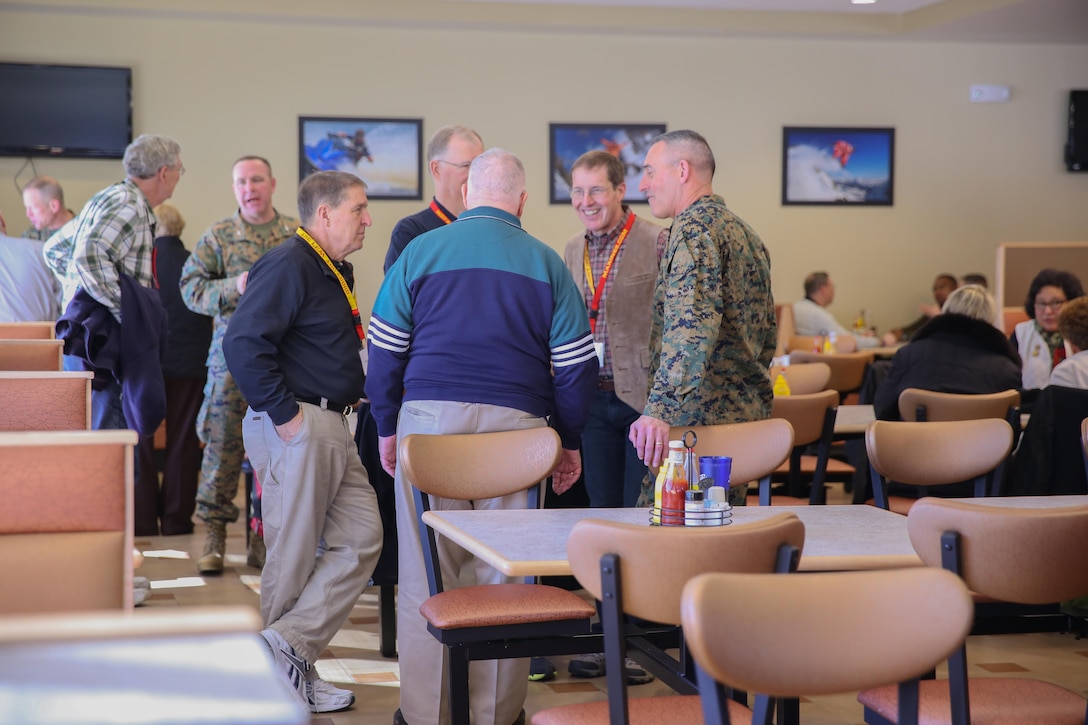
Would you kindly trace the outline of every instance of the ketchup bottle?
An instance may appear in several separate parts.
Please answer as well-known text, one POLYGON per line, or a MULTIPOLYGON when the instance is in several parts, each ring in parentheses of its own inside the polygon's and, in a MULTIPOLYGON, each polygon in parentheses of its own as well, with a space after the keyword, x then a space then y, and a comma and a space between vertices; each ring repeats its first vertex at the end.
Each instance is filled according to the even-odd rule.
POLYGON ((685 493, 689 487, 687 476, 684 465, 685 449, 682 440, 669 441, 669 456, 665 466, 665 475, 662 485, 661 508, 661 524, 668 526, 685 526, 685 493))

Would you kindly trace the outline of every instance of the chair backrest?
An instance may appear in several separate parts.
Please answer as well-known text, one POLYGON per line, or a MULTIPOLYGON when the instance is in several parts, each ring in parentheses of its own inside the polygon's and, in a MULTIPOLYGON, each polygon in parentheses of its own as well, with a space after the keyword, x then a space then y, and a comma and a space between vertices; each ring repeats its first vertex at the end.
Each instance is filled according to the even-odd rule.
POLYGON ((1001 418, 1008 419, 1011 409, 1018 409, 1020 402, 1019 390, 1012 389, 996 393, 984 394, 962 394, 938 392, 913 388, 907 388, 901 392, 898 401, 900 416, 903 421, 954 421, 987 418, 1001 418))
POLYGON ((777 357, 783 355, 789 351, 789 340, 795 333, 795 328, 793 310, 792 304, 776 304, 775 309, 777 328, 777 337, 775 355, 777 357))
POLYGON ((41 321, 39 322, 0 322, 0 339, 14 339, 18 340, 35 339, 43 339, 48 340, 55 339, 55 323, 51 321, 41 321))
POLYGON ((399 442, 398 466, 403 466, 407 479, 414 487, 427 494, 444 498, 467 500, 498 497, 524 490, 540 482, 552 473, 561 456, 561 446, 558 434, 553 429, 542 427, 531 429, 471 434, 433 435, 411 434, 399 442))
POLYGON ((783 513, 758 522, 717 527, 660 527, 619 523, 590 519, 579 521, 573 528, 567 542, 567 552, 573 574, 582 586, 596 598, 602 600, 601 559, 607 554, 615 554, 619 560, 619 581, 623 610, 629 614, 655 622, 670 624, 680 624, 680 593, 685 583, 695 575, 708 572, 773 573, 779 563, 779 549, 784 545, 801 550, 804 540, 804 526, 793 513, 783 513))
POLYGON ((795 363, 823 362, 829 365, 831 369, 831 378, 828 384, 829 388, 836 390, 843 395, 858 390, 863 382, 866 370, 873 359, 873 352, 860 352, 825 354, 818 354, 810 352, 799 351, 790 355, 791 365, 795 363))
POLYGON ((126 431, 0 432, 0 571, 22 586, 5 586, 0 596, 0 613, 34 613, 132 607, 133 473, 136 432, 126 431))
POLYGON ((1082 596, 1088 591, 1088 504, 1057 508, 1015 508, 948 499, 924 498, 915 504, 908 515, 908 530, 913 547, 926 566, 950 568, 955 564, 968 588, 977 593, 1002 601, 1026 604, 1046 604, 1082 596), (954 549, 944 538, 949 531, 959 540, 954 549), (958 562, 947 559, 957 549, 958 562))
POLYGON ((1002 330, 1006 335, 1010 335, 1019 323, 1030 319, 1023 307, 1007 307, 1002 309, 1002 330))
MULTIPOLYGON (((694 431, 697 441, 694 449, 696 456, 725 455, 732 457, 730 478, 731 486, 741 486, 770 476, 788 457, 793 447, 794 434, 790 424, 784 420, 768 419, 750 422, 701 426, 680 426, 671 428, 670 440, 680 440, 687 431, 694 431)), ((688 472, 689 477, 697 480, 697 472, 688 472)))
POLYGON ((782 374, 789 386, 791 394, 807 394, 819 392, 827 389, 831 376, 831 369, 825 362, 813 362, 782 367, 776 366, 771 368, 770 374, 773 382, 778 374, 782 374))
POLYGON ((952 653, 967 636, 975 614, 969 590, 957 576, 939 569, 916 568, 857 572, 810 573, 794 576, 770 576, 763 574, 703 574, 688 581, 682 593, 682 619, 687 641, 697 663, 718 681, 747 691, 785 697, 839 693, 895 683, 922 675, 952 653), (742 626, 737 613, 744 613, 742 626))
POLYGON ((1013 441, 1012 429, 1004 419, 989 418, 985 419, 928 423, 888 421, 875 421, 866 428, 865 441, 870 465, 886 478, 901 483, 919 486, 939 485, 969 480, 987 474, 1003 462, 1011 449, 1013 441))
POLYGON ((90 430, 91 424, 91 408, 90 397, 93 372, 0 371, 0 431, 90 430))
POLYGON ((62 371, 62 360, 63 340, 6 340, 0 339, 0 370, 55 371, 62 371))
POLYGON ((825 419, 827 411, 836 409, 839 403, 839 396, 836 390, 828 389, 816 393, 775 397, 772 406, 771 418, 788 420, 793 428, 795 446, 808 445, 819 441, 824 431, 825 419))

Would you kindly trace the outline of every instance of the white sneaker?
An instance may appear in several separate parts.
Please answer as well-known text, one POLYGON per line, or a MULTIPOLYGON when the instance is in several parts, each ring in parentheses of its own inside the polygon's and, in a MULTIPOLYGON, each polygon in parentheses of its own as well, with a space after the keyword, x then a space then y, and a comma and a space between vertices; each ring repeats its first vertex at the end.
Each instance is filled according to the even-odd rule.
POLYGON ((309 663, 297 655, 292 646, 277 632, 271 629, 263 629, 260 634, 270 648, 275 668, 281 676, 285 678, 289 688, 301 704, 312 711, 313 706, 308 693, 308 687, 307 674, 310 669, 309 663))
POLYGON ((317 674, 316 669, 311 667, 306 673, 306 691, 309 702, 309 708, 312 713, 319 713, 334 712, 346 709, 354 704, 356 698, 351 690, 339 688, 320 678, 317 674))

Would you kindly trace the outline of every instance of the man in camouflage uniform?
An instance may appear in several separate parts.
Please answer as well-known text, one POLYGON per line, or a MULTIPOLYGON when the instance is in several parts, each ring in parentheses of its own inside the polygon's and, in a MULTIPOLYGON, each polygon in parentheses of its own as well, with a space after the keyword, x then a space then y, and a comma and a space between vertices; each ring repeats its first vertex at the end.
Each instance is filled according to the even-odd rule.
MULTIPOLYGON (((233 165, 233 189, 239 208, 235 214, 212 225, 200 240, 183 267, 179 285, 184 302, 192 311, 214 317, 214 330, 207 361, 208 373, 203 402, 197 421, 197 430, 204 447, 197 499, 197 515, 207 526, 205 546, 197 565, 199 573, 217 573, 223 570, 226 524, 237 520, 239 512, 234 503, 244 455, 241 425, 246 408, 246 403, 227 367, 222 350, 222 342, 230 319, 245 289, 250 267, 267 251, 292 238, 299 225, 299 219, 282 215, 271 205, 276 184, 269 162, 262 157, 244 156, 233 165)), ((251 535, 248 563, 253 566, 263 566, 264 546, 261 536, 251 535)))
MULTIPOLYGON (((674 218, 656 286, 650 344, 650 391, 644 413, 632 426, 630 438, 643 461, 657 467, 667 452, 670 426, 733 423, 766 418, 770 415, 773 391, 769 371, 777 336, 768 254, 758 235, 746 223, 727 209, 724 200, 712 191, 715 158, 704 137, 692 131, 682 130, 659 135, 647 153, 640 190, 645 192, 654 217, 674 218)), ((653 490, 647 477, 639 505, 652 505, 653 490)))

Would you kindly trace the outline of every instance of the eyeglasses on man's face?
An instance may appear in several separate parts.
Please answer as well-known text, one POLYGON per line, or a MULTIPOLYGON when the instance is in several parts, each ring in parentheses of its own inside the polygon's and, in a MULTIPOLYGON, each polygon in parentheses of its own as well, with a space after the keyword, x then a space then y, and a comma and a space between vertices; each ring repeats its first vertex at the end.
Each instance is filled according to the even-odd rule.
POLYGON ((458 163, 452 162, 442 159, 436 159, 439 163, 443 163, 454 167, 458 169, 465 170, 469 169, 472 163, 472 160, 458 163))
POLYGON ((598 200, 604 198, 612 189, 607 187, 595 186, 587 190, 576 187, 571 189, 570 194, 571 199, 576 201, 588 196, 589 197, 598 200))

